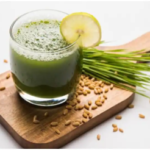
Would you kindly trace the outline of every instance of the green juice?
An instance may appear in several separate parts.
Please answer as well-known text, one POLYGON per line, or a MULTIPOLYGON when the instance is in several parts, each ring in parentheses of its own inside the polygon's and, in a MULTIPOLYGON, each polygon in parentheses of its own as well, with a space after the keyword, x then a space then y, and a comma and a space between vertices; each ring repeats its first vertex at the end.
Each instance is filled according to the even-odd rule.
POLYGON ((18 48, 16 45, 10 44, 11 68, 13 79, 18 90, 22 91, 33 96, 44 98, 51 98, 60 97, 70 93, 73 91, 78 81, 82 68, 82 51, 77 44, 69 45, 61 36, 59 28, 60 22, 53 20, 39 20, 41 21, 27 23, 20 26, 13 35, 15 40, 22 47, 18 48))

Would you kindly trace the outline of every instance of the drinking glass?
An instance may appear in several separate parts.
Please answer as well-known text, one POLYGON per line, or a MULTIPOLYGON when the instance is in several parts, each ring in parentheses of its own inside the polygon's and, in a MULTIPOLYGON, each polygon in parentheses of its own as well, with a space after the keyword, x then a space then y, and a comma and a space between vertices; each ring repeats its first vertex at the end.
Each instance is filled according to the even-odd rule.
POLYGON ((65 47, 58 49, 47 51, 34 51, 22 45, 15 40, 14 35, 20 26, 25 23, 36 22, 40 20, 56 20, 60 21, 68 14, 60 11, 52 10, 37 10, 25 14, 17 18, 12 24, 10 28, 10 58, 11 70, 14 83, 20 96, 26 101, 34 105, 45 106, 45 107, 58 105, 63 103, 72 96, 74 92, 82 70, 82 49, 78 46, 77 41, 65 47))

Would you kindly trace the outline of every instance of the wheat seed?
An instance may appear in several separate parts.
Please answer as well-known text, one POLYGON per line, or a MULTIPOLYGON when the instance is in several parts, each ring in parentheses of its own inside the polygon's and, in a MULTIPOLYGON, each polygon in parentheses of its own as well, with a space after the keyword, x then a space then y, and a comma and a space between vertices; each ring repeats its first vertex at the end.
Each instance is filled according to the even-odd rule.
POLYGON ((85 113, 83 113, 83 117, 86 118, 89 116, 85 113))
POLYGON ((72 125, 75 127, 77 127, 81 124, 78 122, 73 122, 72 125))
POLYGON ((89 110, 89 105, 85 104, 84 107, 85 109, 89 110))
POLYGON ((123 129, 119 128, 119 131, 123 133, 124 132, 123 129))
POLYGON ((112 83, 110 86, 111 91, 113 89, 114 85, 112 83))
POLYGON ((87 92, 85 91, 83 91, 83 95, 86 96, 87 94, 87 92))
POLYGON ((77 97, 77 102, 80 103, 82 101, 78 98, 77 97))
POLYGON ((36 114, 33 118, 33 123, 35 124, 39 124, 41 122, 37 119, 37 115, 36 114))
POLYGON ((90 119, 94 117, 93 116, 90 112, 89 117, 90 119))
POLYGON ((93 102, 89 100, 88 103, 88 105, 91 105, 92 103, 93 102))
POLYGON ((135 105, 131 104, 127 107, 130 108, 134 108, 134 106, 135 105))
POLYGON ((57 134, 60 134, 61 133, 59 129, 54 129, 57 134))
POLYGON ((79 95, 83 94, 83 91, 78 90, 77 92, 79 95))
POLYGON ((87 86, 89 87, 89 89, 93 90, 94 88, 94 86, 92 85, 87 86))
POLYGON ((116 126, 113 130, 113 132, 117 132, 118 130, 118 128, 116 126))
POLYGON ((103 94, 103 98, 107 99, 107 98, 106 94, 103 94))
POLYGON ((119 120, 122 119, 122 116, 118 115, 114 118, 117 119, 119 120))
POLYGON ((98 106, 102 106, 102 103, 98 101, 97 101, 94 103, 98 106))
POLYGON ((67 105, 66 107, 69 111, 70 109, 71 111, 72 107, 71 105, 67 105))
POLYGON ((45 117, 48 116, 48 112, 45 112, 44 115, 45 117))
POLYGON ((103 84, 102 82, 101 87, 104 87, 104 83, 103 84))
POLYGON ((67 126, 71 124, 71 120, 67 120, 65 123, 66 127, 67 126))
POLYGON ((118 126, 116 124, 112 124, 112 127, 116 128, 118 126))
POLYGON ((82 120, 83 123, 86 123, 88 120, 84 118, 82 120))
POLYGON ((70 104, 71 106, 75 106, 77 103, 75 101, 71 101, 70 104))
POLYGON ((91 92, 91 91, 87 89, 86 91, 89 95, 91 92))
POLYGON ((10 74, 7 74, 6 79, 9 79, 10 78, 10 74))
POLYGON ((78 108, 80 110, 82 110, 84 106, 83 105, 79 105, 78 108))
POLYGON ((4 63, 8 63, 9 62, 5 59, 4 58, 4 63))
POLYGON ((51 122, 51 124, 50 125, 54 127, 54 126, 58 126, 58 122, 51 122))
POLYGON ((64 115, 66 115, 68 113, 68 109, 64 109, 63 114, 64 115))
POLYGON ((97 89, 94 89, 94 93, 97 94, 98 94, 98 93, 97 89))
POLYGON ((84 114, 85 112, 88 116, 90 113, 90 112, 86 110, 84 110, 84 114))
POLYGON ((6 89, 5 87, 0 87, 0 91, 2 91, 6 89))
POLYGON ((104 92, 107 93, 108 92, 108 88, 105 88, 104 92))
POLYGON ((97 106, 92 106, 92 110, 93 110, 97 109, 97 106))
POLYGON ((102 99, 101 102, 104 103, 105 101, 105 99, 102 99))
POLYGON ((97 140, 100 140, 100 135, 98 133, 97 138, 97 140))
POLYGON ((141 114, 139 114, 139 117, 143 119, 145 118, 145 116, 141 114))

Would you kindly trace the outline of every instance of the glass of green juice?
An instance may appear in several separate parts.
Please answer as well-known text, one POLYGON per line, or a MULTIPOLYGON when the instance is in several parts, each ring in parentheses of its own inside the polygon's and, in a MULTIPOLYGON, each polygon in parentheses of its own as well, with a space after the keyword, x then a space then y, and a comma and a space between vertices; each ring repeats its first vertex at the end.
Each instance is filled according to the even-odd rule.
POLYGON ((74 92, 80 76, 82 69, 82 49, 78 45, 76 40, 73 44, 68 44, 63 38, 60 33, 60 25, 61 21, 67 14, 63 12, 54 10, 37 10, 25 14, 16 19, 12 24, 10 28, 10 57, 11 69, 13 80, 20 96, 26 101, 34 105, 47 107, 51 106, 55 106, 63 103, 72 96, 74 92))

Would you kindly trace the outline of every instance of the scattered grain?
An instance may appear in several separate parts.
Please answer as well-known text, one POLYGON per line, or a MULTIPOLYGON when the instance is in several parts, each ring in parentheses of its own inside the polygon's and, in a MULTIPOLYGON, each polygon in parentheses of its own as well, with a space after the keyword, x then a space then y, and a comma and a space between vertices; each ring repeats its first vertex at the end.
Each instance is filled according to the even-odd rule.
POLYGON ((81 87, 77 88, 81 91, 83 91, 83 88, 81 87))
POLYGON ((70 104, 71 106, 75 106, 77 103, 75 101, 71 101, 70 104))
POLYGON ((77 92, 79 95, 83 94, 83 91, 78 90, 77 92))
POLYGON ((100 80, 98 85, 99 85, 100 87, 103 82, 101 81, 100 80))
POLYGON ((139 114, 139 117, 143 119, 146 117, 142 114, 139 114))
POLYGON ((89 85, 89 87, 88 85, 89 89, 93 90, 94 89, 94 85, 89 85))
POLYGON ((116 128, 118 126, 116 124, 112 124, 112 127, 116 128))
POLYGON ((88 105, 91 105, 92 103, 93 102, 89 100, 88 103, 88 105))
POLYGON ((104 92, 107 93, 109 89, 107 88, 105 88, 104 92))
POLYGON ((33 118, 33 123, 35 124, 39 124, 41 122, 37 119, 37 115, 36 114, 33 118))
POLYGON ((2 91, 6 89, 5 87, 0 87, 0 91, 2 91))
POLYGON ((45 112, 44 115, 45 117, 48 116, 48 112, 45 112))
POLYGON ((98 101, 95 101, 95 104, 98 106, 102 106, 102 103, 98 101))
POLYGON ((82 121, 84 123, 85 123, 89 120, 84 118, 83 118, 82 121))
POLYGON ((94 90, 95 95, 96 94, 98 94, 98 92, 96 88, 94 90))
POLYGON ((82 101, 78 98, 77 97, 77 102, 80 103, 82 101))
POLYGON ((113 89, 114 85, 112 83, 110 86, 111 91, 113 89))
POLYGON ((89 116, 85 113, 83 113, 83 117, 86 118, 89 116))
POLYGON ((97 138, 97 140, 100 140, 100 135, 98 133, 97 138))
POLYGON ((90 85, 90 82, 84 82, 86 83, 83 85, 88 86, 90 85))
POLYGON ((100 94, 102 93, 102 89, 100 87, 98 90, 99 95, 100 94))
POLYGON ((72 107, 71 105, 67 105, 66 107, 69 111, 70 109, 71 111, 72 107))
POLYGON ((10 78, 10 74, 7 74, 6 79, 9 79, 10 78))
POLYGON ((93 116, 91 112, 89 115, 90 120, 92 117, 93 119, 93 116))
POLYGON ((86 91, 89 95, 91 92, 91 91, 87 89, 86 91))
POLYGON ((54 127, 54 126, 58 126, 58 122, 51 122, 51 124, 50 125, 54 127))
POLYGON ((93 110, 97 109, 97 106, 93 106, 91 107, 92 109, 93 110))
POLYGON ((119 131, 123 133, 124 132, 123 129, 119 128, 119 131))
POLYGON ((73 122, 72 125, 75 127, 77 127, 81 124, 78 122, 73 122))
POLYGON ((56 129, 54 129, 57 134, 60 134, 61 133, 60 130, 55 128, 56 129))
POLYGON ((9 62, 5 59, 4 58, 4 63, 8 63, 9 62))
POLYGON ((103 83, 102 82, 101 87, 104 87, 105 84, 103 83))
POLYGON ((90 112, 86 110, 84 110, 84 114, 85 112, 88 116, 90 113, 90 112))
POLYGON ((122 116, 118 115, 114 118, 117 119, 119 120, 122 119, 122 116))
POLYGON ((85 104, 84 107, 85 109, 89 110, 89 105, 85 104))
POLYGON ((105 101, 105 99, 102 99, 101 102, 104 103, 105 101))
POLYGON ((135 105, 131 104, 127 107, 130 108, 134 108, 134 106, 135 105))
POLYGON ((78 108, 80 110, 82 110, 84 106, 83 105, 79 105, 78 108))
POLYGON ((103 98, 107 99, 107 98, 106 94, 103 94, 103 98))
POLYGON ((81 82, 80 86, 81 85, 83 88, 84 86, 84 82, 81 82))
POLYGON ((63 115, 69 114, 68 113, 68 109, 64 109, 63 111, 63 115))
POLYGON ((117 132, 118 130, 118 128, 116 126, 114 129, 113 127, 113 132, 117 132))
POLYGON ((83 94, 85 97, 87 94, 87 93, 84 89, 83 94))
POLYGON ((67 126, 71 124, 71 120, 67 120, 65 123, 66 127, 67 126))
POLYGON ((92 78, 91 81, 95 81, 95 78, 92 78))

